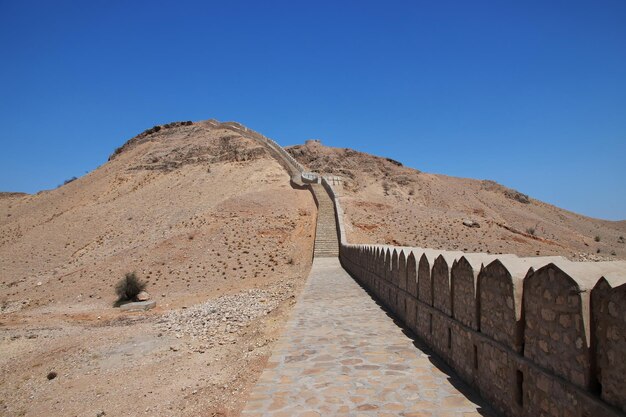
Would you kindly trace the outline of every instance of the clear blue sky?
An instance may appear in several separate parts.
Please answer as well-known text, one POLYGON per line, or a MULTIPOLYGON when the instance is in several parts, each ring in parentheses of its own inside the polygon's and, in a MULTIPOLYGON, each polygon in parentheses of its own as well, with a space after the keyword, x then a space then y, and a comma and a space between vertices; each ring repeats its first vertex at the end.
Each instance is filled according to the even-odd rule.
POLYGON ((300 143, 309 138, 321 138, 325 144, 387 156, 424 171, 498 181, 531 196, 589 216, 626 220, 626 0, 484 1, 477 0, 385 2, 211 1, 56 1, 0 0, 0 190, 33 192, 54 187, 73 176, 80 176, 104 163, 111 152, 129 138, 151 126, 178 120, 237 120, 285 145, 300 143))

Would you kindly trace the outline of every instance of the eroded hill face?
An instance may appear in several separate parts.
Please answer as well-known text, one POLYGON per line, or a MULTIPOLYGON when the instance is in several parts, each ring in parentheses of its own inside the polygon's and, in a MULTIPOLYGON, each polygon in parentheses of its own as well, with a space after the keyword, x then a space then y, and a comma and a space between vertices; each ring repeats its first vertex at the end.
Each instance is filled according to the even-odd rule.
POLYGON ((135 414, 164 415, 229 415, 241 407, 246 387, 255 379, 271 349, 271 343, 310 269, 316 208, 310 192, 290 188, 288 174, 259 143, 230 130, 202 123, 169 127, 131 140, 100 168, 57 189, 32 195, 3 194, 0 200, 0 336, 0 415, 97 415, 101 410, 110 415, 135 414), (156 309, 143 313, 124 313, 113 307, 116 282, 131 270, 148 282, 147 290, 158 303, 156 309), (54 370, 59 376, 50 382, 45 375, 54 370))
POLYGON ((196 124, 159 132, 150 140, 131 147, 97 170, 60 188, 34 195, 0 198, 0 244, 2 299, 6 309, 16 302, 28 301, 29 306, 76 302, 76 309, 87 299, 111 303, 113 283, 126 272, 135 271, 149 282, 149 291, 170 302, 193 295, 202 296, 217 291, 264 283, 276 276, 293 274, 310 261, 303 254, 310 254, 315 207, 309 193, 294 191, 289 185, 289 177, 258 143, 227 130, 196 124))
POLYGON ((288 149, 295 158, 313 171, 337 175, 345 178, 341 200, 344 208, 348 241, 356 243, 381 243, 473 252, 514 253, 521 256, 562 255, 575 260, 626 259, 626 245, 621 237, 626 236, 626 223, 598 220, 579 215, 536 200, 491 181, 483 181, 423 173, 403 166, 399 162, 362 153, 353 150, 327 147, 310 140, 306 145, 295 146, 288 149), (480 227, 463 226, 464 219, 476 222, 480 227))

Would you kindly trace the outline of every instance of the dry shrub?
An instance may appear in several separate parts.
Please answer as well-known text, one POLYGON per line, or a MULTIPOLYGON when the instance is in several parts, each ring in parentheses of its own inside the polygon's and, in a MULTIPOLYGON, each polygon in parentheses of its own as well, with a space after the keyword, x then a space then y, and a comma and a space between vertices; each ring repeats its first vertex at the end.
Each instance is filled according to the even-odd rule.
POLYGON ((118 301, 127 301, 134 300, 140 292, 141 292, 145 289, 147 284, 141 280, 137 277, 135 271, 130 273, 126 273, 124 278, 121 279, 116 285, 115 290, 118 297, 118 301))

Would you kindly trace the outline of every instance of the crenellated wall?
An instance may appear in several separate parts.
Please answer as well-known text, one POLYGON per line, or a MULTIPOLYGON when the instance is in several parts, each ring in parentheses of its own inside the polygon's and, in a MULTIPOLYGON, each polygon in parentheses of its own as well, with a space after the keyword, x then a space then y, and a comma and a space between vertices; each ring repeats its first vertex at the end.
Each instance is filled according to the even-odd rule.
MULTIPOLYGON (((333 201, 340 248, 340 260, 345 269, 387 307, 397 317, 497 409, 505 415, 515 417, 626 417, 626 262, 572 263, 561 257, 520 258, 514 255, 496 255, 377 245, 356 245, 347 243, 342 209, 330 179, 322 177, 320 181, 333 201)), ((308 182, 315 180, 316 173, 304 173, 304 168, 276 143, 240 125, 228 123, 228 127, 244 131, 268 145, 292 174, 292 182, 298 174, 308 182)))
POLYGON ((331 184, 323 177, 322 183, 334 202, 342 265, 397 317, 497 409, 507 416, 594 417, 626 417, 626 262, 575 263, 558 256, 523 258, 512 255, 496 255, 377 245, 356 245, 347 243, 341 205, 331 184))
POLYGON ((468 254, 417 248, 404 248, 380 245, 355 245, 343 243, 340 256, 343 266, 376 297, 501 412, 510 416, 594 417, 599 416, 623 416, 626 406, 626 262, 609 262, 589 264, 573 263, 559 257, 535 258, 519 258, 513 255, 468 254))

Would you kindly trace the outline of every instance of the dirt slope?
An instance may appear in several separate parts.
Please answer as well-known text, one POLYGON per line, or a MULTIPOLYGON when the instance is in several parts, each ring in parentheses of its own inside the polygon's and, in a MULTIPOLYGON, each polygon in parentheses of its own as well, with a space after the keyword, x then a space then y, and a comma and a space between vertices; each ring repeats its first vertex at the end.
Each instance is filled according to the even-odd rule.
POLYGON ((215 415, 235 413, 245 396, 245 390, 263 364, 272 341, 310 268, 316 210, 310 192, 291 189, 288 174, 258 143, 231 130, 212 126, 211 121, 191 124, 179 123, 135 137, 112 156, 110 161, 89 174, 59 188, 34 195, 3 194, 0 203, 0 352, 0 415, 95 415, 103 410, 108 415, 215 415), (130 270, 149 282, 147 289, 159 305, 149 313, 123 313, 113 308, 115 283, 130 270), (210 299, 215 303, 195 311, 213 325, 201 335, 185 334, 175 315, 210 299), (45 376, 53 369, 59 376, 49 382, 45 376), (227 314, 223 310, 234 303, 242 306, 227 314))
POLYGON ((346 214, 348 240, 355 243, 382 243, 474 252, 513 253, 523 256, 548 255, 562 255, 575 260, 626 259, 626 245, 623 239, 626 234, 626 222, 613 222, 589 218, 536 200, 491 181, 484 181, 423 173, 403 166, 399 162, 347 149, 327 147, 316 141, 309 141, 304 145, 291 147, 289 151, 297 160, 314 171, 342 176, 344 180, 341 200, 346 214), (468 227, 463 225, 464 220, 476 221, 480 227, 468 227))
MULTIPOLYGON (((150 129, 122 145, 102 167, 57 189, 36 194, 0 193, 0 416, 138 416, 236 416, 271 351, 271 347, 310 269, 316 209, 310 192, 291 189, 288 175, 259 143, 213 121, 193 123, 179 122, 150 129), (159 305, 147 313, 124 313, 113 307, 115 282, 132 270, 148 282, 148 290, 159 305), (48 381, 47 375, 54 370, 56 377, 48 381)), ((577 259, 626 257, 625 249, 619 238, 626 235, 626 222, 608 222, 584 217, 526 197, 495 183, 420 173, 396 162, 346 149, 334 149, 312 143, 291 148, 292 155, 313 170, 345 177, 341 199, 346 211, 349 240, 354 241, 533 255, 563 254, 577 259), (480 228, 463 227, 464 218, 479 222, 480 228)))

